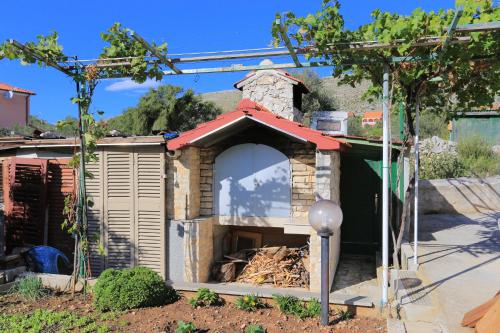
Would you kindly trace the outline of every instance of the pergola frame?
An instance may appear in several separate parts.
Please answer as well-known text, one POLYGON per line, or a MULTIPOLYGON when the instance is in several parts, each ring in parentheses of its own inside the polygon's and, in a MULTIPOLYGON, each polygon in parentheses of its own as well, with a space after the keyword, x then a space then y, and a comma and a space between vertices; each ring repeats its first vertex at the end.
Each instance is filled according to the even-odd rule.
MULTIPOLYGON (((278 20, 274 23, 279 25, 279 33, 284 42, 286 47, 237 50, 210 52, 201 52, 193 54, 183 54, 174 58, 170 58, 157 54, 156 50, 142 37, 134 31, 129 30, 130 37, 141 43, 150 53, 146 60, 152 64, 161 64, 166 66, 170 69, 163 71, 164 75, 181 75, 230 72, 309 67, 333 67, 333 63, 329 61, 300 61, 299 56, 316 51, 314 44, 306 47, 296 47, 291 44, 283 21, 278 20), (230 61, 272 58, 281 56, 289 56, 293 62, 289 63, 246 65, 235 63, 228 66, 216 67, 179 68, 185 64, 201 64, 205 62, 230 61)), ((381 306, 385 306, 388 301, 389 213, 389 137, 390 133, 389 114, 389 64, 384 64, 383 79, 383 139, 382 212, 382 256, 383 276, 381 306)), ((418 41, 412 46, 430 46, 443 45, 440 54, 433 53, 427 57, 393 57, 390 63, 429 61, 437 60, 450 44, 467 43, 472 40, 470 36, 454 36, 455 32, 466 33, 500 30, 500 21, 476 24, 457 26, 462 11, 460 7, 447 30, 446 38, 443 42, 442 37, 428 36, 418 41)), ((49 66, 54 68, 68 76, 73 77, 83 72, 87 66, 92 66, 102 69, 126 66, 130 66, 133 57, 81 60, 76 57, 70 57, 66 60, 57 63, 46 59, 42 54, 38 54, 16 40, 9 40, 12 45, 49 66)), ((398 47, 405 40, 398 40, 392 43, 383 43, 376 41, 366 41, 331 44, 331 52, 357 52, 378 49, 389 49, 398 47)), ((417 264, 418 223, 418 109, 417 113, 416 160, 415 202, 414 247, 414 259, 417 264)), ((80 151, 86 151, 81 118, 81 109, 79 105, 80 127, 80 151)), ((85 197, 85 178, 83 175, 80 179, 80 187, 85 197)), ((125 77, 126 76, 101 76, 96 79, 105 79, 125 77)), ((77 95, 81 96, 82 90, 87 88, 77 84, 77 95)), ((80 174, 84 175, 85 164, 82 159, 80 174)))

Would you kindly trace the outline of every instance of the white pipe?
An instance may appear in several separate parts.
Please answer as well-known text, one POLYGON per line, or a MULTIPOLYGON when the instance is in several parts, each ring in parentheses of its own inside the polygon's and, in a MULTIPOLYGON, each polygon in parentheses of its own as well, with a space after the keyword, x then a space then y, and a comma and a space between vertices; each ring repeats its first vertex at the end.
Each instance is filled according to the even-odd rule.
POLYGON ((415 186, 414 201, 414 252, 413 261, 416 271, 418 264, 418 207, 419 185, 419 133, 420 129, 419 112, 419 102, 417 98, 416 108, 415 123, 416 127, 415 130, 415 183, 414 188, 415 186))
POLYGON ((382 191, 382 264, 383 268, 382 289, 382 294, 381 307, 385 306, 388 302, 388 270, 389 248, 389 169, 389 66, 384 64, 383 83, 383 140, 382 191))

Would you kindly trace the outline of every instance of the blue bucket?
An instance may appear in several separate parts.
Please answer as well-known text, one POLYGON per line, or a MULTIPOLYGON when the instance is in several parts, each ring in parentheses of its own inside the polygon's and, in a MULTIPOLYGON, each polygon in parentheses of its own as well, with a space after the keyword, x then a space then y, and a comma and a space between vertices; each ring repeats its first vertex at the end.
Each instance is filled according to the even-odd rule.
POLYGON ((25 253, 29 262, 33 264, 35 272, 44 273, 59 274, 58 265, 60 261, 67 267, 71 265, 66 255, 59 250, 55 248, 47 246, 35 246, 25 253))

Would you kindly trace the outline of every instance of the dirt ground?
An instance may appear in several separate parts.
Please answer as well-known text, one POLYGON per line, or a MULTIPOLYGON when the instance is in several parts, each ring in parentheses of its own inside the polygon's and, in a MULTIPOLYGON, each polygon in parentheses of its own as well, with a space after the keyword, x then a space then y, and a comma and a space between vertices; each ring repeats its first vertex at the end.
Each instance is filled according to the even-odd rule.
POLYGON ((174 332, 177 327, 177 320, 189 321, 193 322, 200 332, 221 333, 243 332, 249 324, 260 324, 268 333, 281 332, 336 332, 340 333, 357 332, 367 333, 376 332, 386 332, 385 320, 376 318, 358 317, 332 325, 327 328, 322 328, 319 324, 319 319, 311 319, 301 320, 295 317, 282 314, 278 309, 268 308, 252 312, 246 312, 238 309, 231 303, 227 303, 223 306, 193 309, 184 298, 173 304, 157 307, 132 310, 105 318, 101 316, 92 307, 90 297, 85 298, 81 295, 77 295, 74 299, 69 295, 52 296, 36 301, 25 301, 14 295, 0 296, 0 308, 2 314, 30 313, 37 309, 47 309, 59 311, 65 310, 82 315, 96 315, 96 319, 101 317, 113 332, 174 332))

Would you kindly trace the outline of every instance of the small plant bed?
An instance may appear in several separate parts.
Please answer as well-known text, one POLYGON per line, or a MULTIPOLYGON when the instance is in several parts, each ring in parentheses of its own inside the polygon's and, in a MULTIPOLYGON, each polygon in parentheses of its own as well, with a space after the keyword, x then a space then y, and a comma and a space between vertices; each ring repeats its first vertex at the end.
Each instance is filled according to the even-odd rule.
POLYGON ((67 294, 50 294, 36 300, 27 299, 17 294, 0 295, 0 307, 6 322, 11 323, 21 318, 27 318, 34 324, 48 322, 54 318, 63 318, 54 326, 45 326, 29 330, 24 326, 0 326, 0 332, 78 332, 162 332, 169 333, 184 332, 233 333, 318 332, 337 332, 341 333, 354 332, 368 333, 373 332, 386 332, 385 320, 376 318, 358 317, 338 322, 341 316, 336 311, 331 311, 331 321, 337 323, 325 329, 320 326, 318 317, 300 319, 292 314, 288 315, 280 311, 277 305, 271 304, 264 308, 259 308, 254 311, 248 311, 240 309, 236 306, 236 299, 232 299, 219 306, 204 306, 193 308, 189 301, 190 297, 183 297, 179 300, 171 304, 119 311, 100 312, 96 309, 90 296, 85 297, 81 294, 76 294, 74 298, 67 294), (43 311, 37 316, 33 315, 38 311, 43 311), (179 331, 180 321, 184 323, 179 331), (45 316, 46 322, 39 316, 45 316))
POLYGON ((194 297, 189 299, 188 302, 193 308, 203 307, 218 306, 222 305, 223 303, 222 299, 220 298, 218 294, 206 288, 199 288, 194 297))

